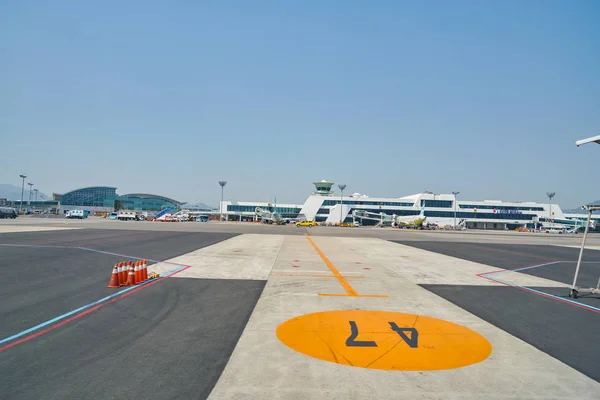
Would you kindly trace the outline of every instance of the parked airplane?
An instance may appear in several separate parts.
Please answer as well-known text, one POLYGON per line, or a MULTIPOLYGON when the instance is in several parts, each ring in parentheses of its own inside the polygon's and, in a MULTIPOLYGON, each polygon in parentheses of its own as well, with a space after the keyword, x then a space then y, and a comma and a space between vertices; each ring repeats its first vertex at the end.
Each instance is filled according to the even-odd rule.
POLYGON ((423 206, 420 213, 415 216, 397 216, 394 221, 395 227, 402 228, 409 227, 413 227, 417 228, 421 226, 426 220, 426 216, 424 215, 425 207, 423 206))

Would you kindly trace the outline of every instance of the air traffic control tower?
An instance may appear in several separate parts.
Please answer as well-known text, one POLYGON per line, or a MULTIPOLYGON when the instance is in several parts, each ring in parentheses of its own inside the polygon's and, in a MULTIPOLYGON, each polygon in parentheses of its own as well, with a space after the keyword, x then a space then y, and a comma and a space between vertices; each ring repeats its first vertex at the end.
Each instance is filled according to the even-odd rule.
POLYGON ((317 182, 312 182, 315 186, 316 190, 315 195, 327 196, 331 196, 332 194, 331 189, 334 184, 334 182, 330 182, 325 180, 322 180, 317 182))

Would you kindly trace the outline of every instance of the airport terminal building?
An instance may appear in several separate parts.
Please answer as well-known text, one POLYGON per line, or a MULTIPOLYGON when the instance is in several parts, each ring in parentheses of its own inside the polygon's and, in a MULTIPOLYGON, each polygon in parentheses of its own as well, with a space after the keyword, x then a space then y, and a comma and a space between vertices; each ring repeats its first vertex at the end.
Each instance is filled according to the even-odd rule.
POLYGON ((136 193, 121 195, 117 195, 115 187, 110 187, 98 186, 77 189, 64 194, 53 194, 54 200, 58 202, 61 213, 65 213, 71 210, 86 210, 93 213, 98 212, 102 213, 111 212, 118 209, 156 212, 168 208, 174 210, 179 210, 184 203, 163 196, 141 193, 136 193))
MULTIPOLYGON (((284 218, 315 221, 321 223, 359 222, 365 225, 384 225, 391 222, 395 216, 417 216, 423 209, 428 222, 440 226, 452 226, 463 225, 471 229, 493 229, 498 230, 540 227, 562 229, 570 229, 576 226, 584 226, 586 215, 582 213, 565 215, 559 205, 530 202, 507 202, 499 200, 485 200, 481 201, 459 200, 452 194, 439 194, 425 192, 398 198, 377 198, 358 193, 342 196, 331 191, 335 182, 323 181, 313 182, 316 189, 303 204, 274 204, 267 202, 243 202, 223 201, 219 208, 228 219, 249 220, 257 218, 256 208, 267 209, 272 212, 278 212, 284 218)), ((600 215, 594 218, 600 221, 600 215)))

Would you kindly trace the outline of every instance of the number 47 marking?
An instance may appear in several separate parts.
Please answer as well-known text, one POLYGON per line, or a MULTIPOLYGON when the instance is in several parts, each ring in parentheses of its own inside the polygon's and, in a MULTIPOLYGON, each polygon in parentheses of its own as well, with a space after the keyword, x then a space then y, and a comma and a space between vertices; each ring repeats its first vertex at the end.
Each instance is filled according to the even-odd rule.
MULTIPOLYGON (((398 327, 396 323, 392 322, 388 322, 392 330, 396 332, 407 344, 410 348, 418 348, 418 331, 414 328, 402 328, 398 327), (410 337, 405 333, 411 333, 410 337)), ((376 341, 362 341, 356 340, 358 333, 358 329, 355 321, 349 321, 351 329, 351 334, 346 341, 346 346, 351 347, 377 347, 376 341)))

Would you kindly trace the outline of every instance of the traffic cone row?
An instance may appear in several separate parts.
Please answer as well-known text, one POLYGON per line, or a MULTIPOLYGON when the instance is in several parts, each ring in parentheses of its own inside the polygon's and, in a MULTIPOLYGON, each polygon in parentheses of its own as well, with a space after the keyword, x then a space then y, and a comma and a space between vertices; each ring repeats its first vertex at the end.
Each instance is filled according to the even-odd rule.
POLYGON ((147 261, 145 260, 133 262, 132 261, 122 262, 114 265, 113 270, 108 288, 118 288, 124 286, 133 286, 144 282, 150 279, 147 270, 147 261))

